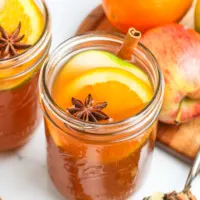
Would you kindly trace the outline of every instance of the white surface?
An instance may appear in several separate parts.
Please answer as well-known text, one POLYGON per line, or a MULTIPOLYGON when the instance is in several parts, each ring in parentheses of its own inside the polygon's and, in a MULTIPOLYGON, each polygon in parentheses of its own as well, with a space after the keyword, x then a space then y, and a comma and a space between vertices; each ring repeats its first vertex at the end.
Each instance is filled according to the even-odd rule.
MULTIPOLYGON (((0 197, 4 200, 63 200, 63 198, 57 193, 48 176, 46 166, 46 150, 43 125, 42 122, 30 143, 16 153, 0 154, 0 197)), ((157 191, 162 191, 166 192, 174 190, 181 190, 183 186, 188 173, 189 166, 181 162, 156 147, 151 169, 149 169, 149 176, 142 188, 130 200, 142 200, 143 197, 157 191)), ((73 35, 84 16, 98 4, 101 0, 47 0, 52 14, 53 22, 53 48, 61 42, 73 35)), ((200 176, 195 183, 192 191, 197 195, 197 199, 200 200, 200 176)))

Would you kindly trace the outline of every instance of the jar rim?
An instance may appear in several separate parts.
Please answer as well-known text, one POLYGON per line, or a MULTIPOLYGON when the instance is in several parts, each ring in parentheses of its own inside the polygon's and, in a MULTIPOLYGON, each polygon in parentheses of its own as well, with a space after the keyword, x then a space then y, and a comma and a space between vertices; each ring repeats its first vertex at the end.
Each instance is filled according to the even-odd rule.
MULTIPOLYGON (((41 70, 39 81, 39 89, 42 101, 44 102, 46 106, 52 110, 53 108, 53 113, 66 124, 75 125, 82 127, 85 127, 93 129, 113 127, 117 125, 118 126, 122 125, 127 124, 134 121, 137 122, 136 118, 137 119, 140 118, 143 113, 145 112, 149 112, 151 105, 157 105, 160 99, 162 100, 164 92, 163 88, 164 84, 163 74, 162 73, 159 65, 156 59, 149 49, 139 42, 138 45, 145 53, 146 56, 148 56, 153 64, 156 68, 156 72, 158 75, 158 80, 157 85, 155 89, 154 94, 151 100, 145 108, 143 109, 138 113, 132 116, 119 121, 112 122, 106 123, 101 123, 87 122, 79 120, 72 116, 68 115, 66 115, 62 109, 57 105, 51 96, 51 95, 46 83, 46 77, 47 69, 50 65, 51 60, 56 56, 58 52, 70 44, 77 41, 78 40, 84 39, 86 37, 95 37, 103 39, 106 39, 106 37, 113 36, 119 37, 118 42, 123 42, 124 35, 123 34, 115 33, 111 33, 99 31, 94 31, 96 32, 91 32, 72 37, 58 45, 48 58, 44 64, 41 70), (158 94, 159 92, 160 94, 159 98, 157 98, 158 94)), ((92 133, 95 135, 100 135, 98 134, 92 133)), ((103 135, 109 135, 107 134, 100 134, 103 135)))
POLYGON ((48 7, 45 0, 38 0, 40 1, 42 5, 42 9, 44 10, 45 20, 44 28, 42 33, 40 37, 35 44, 30 47, 29 49, 18 55, 14 57, 4 59, 0 59, 0 64, 5 65, 5 67, 0 67, 0 70, 4 70, 6 69, 13 68, 17 67, 21 65, 25 62, 26 62, 26 59, 30 60, 34 57, 37 52, 38 49, 43 45, 44 41, 49 40, 50 36, 50 34, 48 31, 51 27, 51 18, 48 7))

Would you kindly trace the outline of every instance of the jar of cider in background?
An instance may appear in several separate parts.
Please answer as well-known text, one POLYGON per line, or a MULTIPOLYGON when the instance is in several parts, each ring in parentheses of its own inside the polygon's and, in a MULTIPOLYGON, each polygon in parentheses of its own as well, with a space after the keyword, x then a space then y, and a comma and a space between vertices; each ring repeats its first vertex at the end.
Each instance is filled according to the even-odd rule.
MULTIPOLYGON (((7 58, 0 58, 0 151, 12 150, 22 146, 27 142, 37 127, 39 123, 40 119, 40 113, 38 91, 38 78, 41 67, 45 59, 48 55, 51 43, 51 24, 50 19, 49 12, 45 3, 43 0, 35 0, 35 5, 31 6, 38 6, 39 13, 38 16, 43 19, 40 19, 43 24, 43 30, 40 37, 37 42, 25 51, 18 55, 13 57, 7 58)), ((21 37, 21 30, 24 30, 24 26, 26 26, 26 19, 22 22, 18 22, 16 17, 13 23, 18 24, 21 26, 20 32, 17 34, 21 37)), ((8 5, 5 5, 6 12, 12 11, 12 7, 8 5)), ((17 7, 14 8, 17 16, 19 12, 15 10, 17 9, 21 9, 17 7)), ((3 28, 9 26, 5 24, 0 24, 3 28)), ((11 16, 8 22, 12 21, 11 16)), ((35 29, 34 32, 38 32, 35 29)), ((24 4, 25 7, 27 4, 24 4)), ((16 26, 13 26, 14 29, 16 26)))

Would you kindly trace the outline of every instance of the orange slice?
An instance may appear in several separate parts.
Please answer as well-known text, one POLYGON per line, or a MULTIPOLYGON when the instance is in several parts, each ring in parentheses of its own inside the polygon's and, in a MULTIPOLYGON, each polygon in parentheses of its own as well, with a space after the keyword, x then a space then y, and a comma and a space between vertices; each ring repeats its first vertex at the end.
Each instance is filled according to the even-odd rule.
MULTIPOLYGON (((34 0, 1 0, 0 3, 0 25, 10 34, 15 30, 19 23, 20 22, 21 22, 21 26, 20 35, 25 35, 24 40, 23 38, 22 43, 30 44, 32 45, 36 43, 40 37, 44 29, 44 19, 43 15, 41 11, 37 5, 34 0)), ((11 68, 4 70, 0 73, 0 90, 3 90, 12 89, 27 81, 32 75, 34 73, 30 72, 30 73, 18 78, 7 80, 2 80, 5 78, 11 77, 15 75, 20 72, 24 71, 26 68, 30 67, 31 64, 34 63, 34 59, 30 61, 30 62, 16 68, 11 68)))
POLYGON ((64 110, 66 110, 66 108, 71 106, 71 98, 74 97, 84 101, 84 100, 88 94, 91 94, 96 101, 106 101, 108 104, 107 108, 104 110, 109 116, 115 120, 121 120, 135 114, 140 110, 151 100, 152 96, 152 88, 147 84, 128 71, 117 68, 109 67, 104 68, 96 68, 88 71, 84 73, 80 76, 70 82, 65 84, 65 86, 54 84, 53 97, 58 105, 64 110), (61 88, 58 92, 57 88, 61 88))
POLYGON ((44 18, 41 11, 37 5, 34 0, 1 0, 0 9, 0 24, 8 33, 12 33, 16 28, 21 21, 22 27, 20 33, 22 35, 24 34, 25 36, 23 40, 24 43, 30 44, 34 44, 38 40, 42 33, 44 28, 44 18))

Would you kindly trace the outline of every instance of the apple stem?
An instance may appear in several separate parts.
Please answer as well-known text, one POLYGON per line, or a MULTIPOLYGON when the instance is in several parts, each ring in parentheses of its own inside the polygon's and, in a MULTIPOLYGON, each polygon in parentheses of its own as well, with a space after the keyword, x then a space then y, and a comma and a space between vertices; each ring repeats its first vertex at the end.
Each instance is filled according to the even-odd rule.
POLYGON ((119 51, 118 56, 119 57, 122 59, 127 60, 131 60, 134 50, 138 44, 139 41, 141 37, 141 32, 137 30, 133 29, 135 28, 130 28, 127 33, 125 37, 124 42, 122 46, 119 51))

